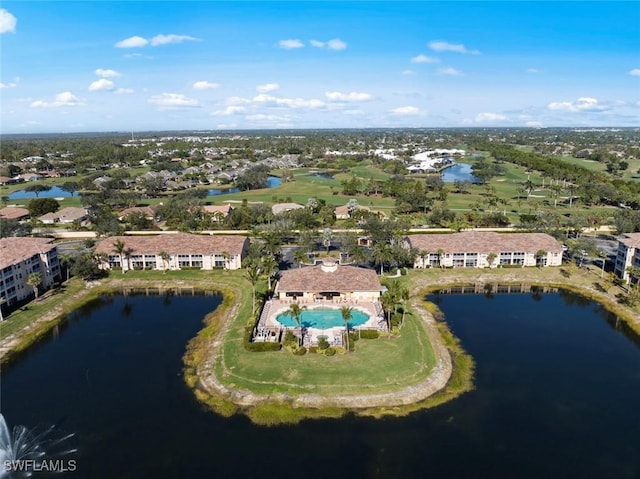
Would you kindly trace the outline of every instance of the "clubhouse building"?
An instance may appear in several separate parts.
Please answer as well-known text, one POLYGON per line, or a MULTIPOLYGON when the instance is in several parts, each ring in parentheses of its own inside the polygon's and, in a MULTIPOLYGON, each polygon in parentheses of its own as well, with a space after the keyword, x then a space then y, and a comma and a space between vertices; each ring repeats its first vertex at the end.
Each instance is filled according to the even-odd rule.
POLYGON ((283 300, 291 299, 303 302, 326 301, 378 301, 382 290, 381 284, 375 271, 359 267, 340 265, 336 263, 324 263, 320 265, 282 271, 274 292, 274 297, 283 300))
POLYGON ((503 233, 469 231, 460 233, 442 234, 431 234, 411 235, 406 238, 409 245, 419 250, 413 268, 448 267, 481 268, 504 266, 560 266, 562 262, 562 247, 560 243, 549 235, 542 233, 503 233))
POLYGON ((121 269, 125 271, 134 269, 177 270, 184 268, 197 268, 205 270, 211 270, 215 268, 234 270, 241 268, 241 263, 249 245, 249 238, 244 236, 226 235, 203 235, 179 233, 153 236, 114 236, 106 238, 99 243, 95 251, 96 255, 104 255, 106 260, 102 264, 102 269, 121 269), (124 246, 122 253, 118 253, 115 246, 120 241, 124 246))
POLYGON ((386 330, 386 325, 380 299, 383 289, 375 270, 326 262, 320 265, 283 271, 275 289, 273 298, 265 303, 253 335, 253 341, 280 341, 285 330, 291 330, 298 336, 303 335, 305 346, 316 345, 321 336, 327 337, 331 345, 342 345, 345 328, 342 322, 340 308, 346 305, 367 319, 353 329, 386 330), (304 313, 302 320, 304 332, 299 327, 282 325, 282 318, 295 302, 306 311, 319 310, 326 317, 338 318, 338 324, 324 325, 319 323, 305 324, 304 313))

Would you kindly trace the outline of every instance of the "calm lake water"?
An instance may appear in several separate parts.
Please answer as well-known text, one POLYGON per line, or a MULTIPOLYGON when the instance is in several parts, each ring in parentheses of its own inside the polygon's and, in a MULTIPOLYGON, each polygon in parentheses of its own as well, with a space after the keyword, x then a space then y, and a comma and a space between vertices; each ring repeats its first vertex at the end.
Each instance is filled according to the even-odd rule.
MULTIPOLYGON (((38 198, 44 198, 67 197, 72 197, 71 193, 64 190, 57 186, 53 186, 51 189, 38 193, 38 198)), ((25 199, 36 198, 36 194, 33 192, 28 192, 24 190, 18 190, 8 195, 9 200, 21 199, 25 199)), ((79 195, 77 192, 72 195, 78 197, 79 195)))
MULTIPOLYGON (((227 189, 208 189, 208 196, 215 196, 227 194, 237 193, 241 190, 235 187, 227 189)), ((273 176, 269 176, 267 180, 267 188, 272 188, 278 186, 282 184, 281 178, 273 176)))
POLYGON ((434 295, 453 330, 477 362, 476 389, 453 402, 403 418, 376 420, 349 416, 343 419, 306 421, 297 426, 266 428, 253 426, 244 416, 224 419, 200 407, 182 381, 182 356, 186 343, 201 326, 202 317, 220 303, 218 296, 109 296, 82 309, 56 336, 42 342, 2 371, 2 412, 9 423, 30 426, 57 423, 63 430, 76 432, 69 445, 78 447, 76 471, 65 478, 183 478, 206 477, 235 478, 301 476, 315 478, 413 478, 436 477, 469 478, 635 478, 640 476, 640 415, 637 411, 640 394, 640 355, 638 339, 616 327, 615 319, 593 303, 568 293, 538 295, 434 295))
POLYGON ((442 178, 443 182, 465 181, 474 182, 478 181, 472 174, 471 165, 462 163, 458 163, 453 166, 443 170, 442 178))

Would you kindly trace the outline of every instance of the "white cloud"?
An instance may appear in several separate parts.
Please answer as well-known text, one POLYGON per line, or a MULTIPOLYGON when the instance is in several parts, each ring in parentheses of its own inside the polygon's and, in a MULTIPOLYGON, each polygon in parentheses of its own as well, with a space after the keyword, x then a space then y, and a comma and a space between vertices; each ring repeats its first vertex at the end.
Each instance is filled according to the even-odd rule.
POLYGON ((355 109, 351 110, 345 110, 344 109, 343 114, 353 116, 363 115, 365 113, 361 110, 355 109))
POLYGON ((17 18, 5 9, 0 9, 0 34, 9 33, 15 33, 15 30, 17 22, 17 18))
POLYGON ((368 93, 359 92, 355 92, 345 93, 335 91, 333 92, 325 92, 325 96, 329 101, 350 102, 354 102, 369 101, 373 99, 372 95, 368 93))
POLYGON ((577 100, 572 102, 553 102, 548 105, 548 109, 556 111, 580 112, 583 111, 603 111, 608 108, 600 104, 596 98, 582 97, 577 100))
POLYGON ((230 105, 223 110, 218 110, 212 113, 212 115, 219 116, 225 116, 243 113, 246 111, 246 107, 230 105))
POLYGON ((420 109, 416 107, 412 106, 402 106, 404 107, 399 107, 392 110, 391 113, 398 116, 410 116, 417 115, 420 113, 420 109))
POLYGON ((129 88, 119 88, 114 92, 117 94, 133 94, 134 92, 134 90, 129 88))
POLYGON ((465 54, 478 54, 481 53, 477 50, 469 50, 462 44, 454 44, 444 41, 431 41, 428 45, 430 49, 440 52, 453 52, 465 54))
POLYGON ((99 68, 95 70, 95 74, 103 78, 113 78, 121 76, 120 73, 114 70, 110 69, 103 69, 99 68))
POLYGON ((159 34, 155 36, 150 40, 151 46, 157 46, 161 45, 170 44, 181 43, 187 41, 196 41, 197 39, 193 37, 186 35, 169 34, 167 35, 163 34, 159 34))
POLYGON ((640 76, 640 68, 635 68, 627 72, 630 74, 628 75, 636 76, 640 76))
POLYGON ((529 121, 525 123, 525 126, 535 128, 541 128, 544 126, 542 122, 538 121, 529 121))
POLYGON ((525 71, 528 73, 530 73, 535 74, 540 72, 541 71, 536 68, 529 68, 525 71))
POLYGON ((496 113, 487 112, 485 113, 481 113, 476 116, 475 121, 478 122, 488 122, 501 121, 508 120, 508 117, 502 114, 496 113))
POLYGON ((154 47, 162 45, 180 43, 187 41, 197 41, 198 39, 188 35, 166 34, 158 34, 149 40, 139 36, 133 36, 120 41, 115 44, 115 47, 120 48, 140 48, 149 45, 154 47))
POLYGON ((147 100, 148 102, 156 105, 162 109, 182 108, 189 107, 199 107, 197 100, 186 97, 184 94, 172 93, 161 93, 163 94, 153 96, 147 100))
POLYGON ((244 98, 235 96, 234 97, 230 97, 226 99, 227 104, 233 105, 237 105, 248 104, 252 102, 250 101, 252 100, 244 98))
POLYGON ((318 48, 326 48, 330 50, 337 50, 335 51, 343 50, 347 48, 347 43, 338 38, 330 40, 326 42, 315 40, 310 40, 309 42, 311 46, 318 48))
POLYGON ((326 105, 323 101, 315 99, 308 100, 299 98, 280 98, 265 94, 256 95, 252 100, 253 103, 264 105, 291 108, 297 109, 302 108, 315 109, 324 107, 326 105))
POLYGON ((278 46, 283 49, 293 49, 302 48, 305 46, 304 45, 300 40, 296 39, 287 39, 285 40, 281 40, 278 42, 278 46))
POLYGON ((257 86, 256 89, 259 93, 266 93, 278 90, 279 88, 279 84, 277 83, 267 83, 269 84, 265 84, 257 86))
POLYGON ((282 116, 267 114, 255 114, 251 115, 247 115, 245 118, 250 121, 257 122, 289 122, 290 118, 287 116, 282 116))
POLYGON ((20 79, 19 77, 16 77, 13 82, 5 83, 0 82, 0 89, 10 88, 14 88, 17 87, 18 83, 19 83, 20 79))
POLYGON ((147 39, 139 36, 134 36, 127 38, 116 43, 114 47, 121 48, 138 48, 146 46, 149 43, 147 39))
POLYGON ((441 68, 437 70, 437 73, 441 75, 458 76, 463 76, 462 72, 454 68, 450 67, 445 67, 447 68, 441 68))
POLYGON ((346 43, 341 40, 337 38, 336 39, 332 39, 327 42, 327 48, 331 50, 337 50, 337 51, 346 49, 347 47, 347 43, 346 43))
POLYGON ((411 63, 425 63, 430 64, 439 62, 439 59, 434 57, 430 57, 423 54, 419 54, 411 59, 411 63))
POLYGON ((56 95, 53 102, 49 102, 42 100, 37 100, 32 102, 30 106, 34 108, 53 108, 69 106, 71 107, 78 106, 83 106, 84 104, 82 101, 70 92, 62 92, 56 95))
POLYGON ((95 81, 90 84, 88 88, 91 91, 109 91, 114 89, 114 83, 106 78, 102 78, 95 81))
POLYGON ((416 72, 414 70, 408 69, 401 72, 402 75, 415 75, 416 72))
POLYGON ((214 89, 219 88, 220 85, 218 83, 214 83, 204 80, 200 80, 202 81, 197 81, 193 83, 192 88, 195 90, 203 90, 214 89))

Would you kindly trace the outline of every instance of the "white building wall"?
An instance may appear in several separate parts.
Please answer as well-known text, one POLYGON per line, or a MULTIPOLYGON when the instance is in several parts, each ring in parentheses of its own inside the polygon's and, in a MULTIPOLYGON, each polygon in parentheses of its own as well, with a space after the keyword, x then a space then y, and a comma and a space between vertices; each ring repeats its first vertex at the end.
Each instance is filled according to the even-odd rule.
POLYGON ((33 288, 27 282, 30 274, 38 272, 41 276, 40 291, 45 290, 52 286, 56 278, 60 279, 60 267, 56 248, 47 253, 39 253, 7 267, 0 272, 0 296, 10 305, 23 300, 27 298, 33 294, 33 288))

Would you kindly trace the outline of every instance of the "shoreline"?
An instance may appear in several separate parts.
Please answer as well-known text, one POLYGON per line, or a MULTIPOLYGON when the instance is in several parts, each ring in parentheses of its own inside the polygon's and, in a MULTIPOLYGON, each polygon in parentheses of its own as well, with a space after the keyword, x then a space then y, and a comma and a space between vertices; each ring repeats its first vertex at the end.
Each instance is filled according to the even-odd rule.
POLYGON ((203 346, 206 359, 199 364, 193 365, 198 379, 197 385, 200 390, 210 395, 217 395, 243 408, 275 403, 285 403, 294 408, 330 409, 339 408, 346 411, 372 409, 412 405, 424 401, 445 388, 452 374, 453 368, 451 356, 438 330, 435 318, 419 304, 415 297, 411 305, 419 313, 422 326, 426 328, 428 338, 434 351, 436 362, 429 375, 423 382, 394 391, 383 393, 323 395, 310 393, 291 395, 284 393, 260 394, 251 391, 229 387, 221 382, 214 371, 214 364, 219 357, 223 361, 220 352, 220 347, 233 319, 233 313, 227 315, 224 326, 217 332, 217 336, 203 346))
MULTIPOLYGON (((0 341, 0 361, 4 363, 26 349, 67 318, 68 314, 95 297, 125 289, 152 288, 159 291, 180 289, 213 290, 223 294, 223 300, 219 307, 204 318, 204 326, 188 343, 183 357, 185 382, 193 391, 197 399, 218 413, 225 415, 240 413, 247 415, 256 423, 267 424, 290 423, 313 417, 338 417, 348 413, 377 416, 392 415, 403 415, 447 401, 472 388, 473 360, 464 351, 443 322, 437 320, 424 298, 429 292, 446 287, 473 284, 533 285, 555 287, 574 292, 601 305, 607 310, 616 315, 636 334, 640 334, 640 316, 630 309, 615 302, 615 295, 608 290, 604 292, 597 289, 598 279, 592 272, 572 269, 569 276, 561 268, 542 277, 539 270, 517 269, 493 271, 477 271, 451 270, 411 273, 408 278, 412 295, 410 305, 433 348, 435 364, 427 377, 416 384, 381 393, 345 394, 315 394, 311 393, 289 394, 285 392, 262 394, 224 384, 218 376, 226 370, 223 348, 231 330, 247 322, 238 316, 246 299, 242 297, 242 284, 223 284, 224 276, 208 279, 111 278, 86 285, 81 292, 52 305, 52 309, 29 325, 0 341), (453 378, 457 375, 463 375, 463 384, 452 388, 453 378), (587 281, 597 279, 592 287, 587 281)), ((270 354, 248 352, 246 354, 270 354)))

